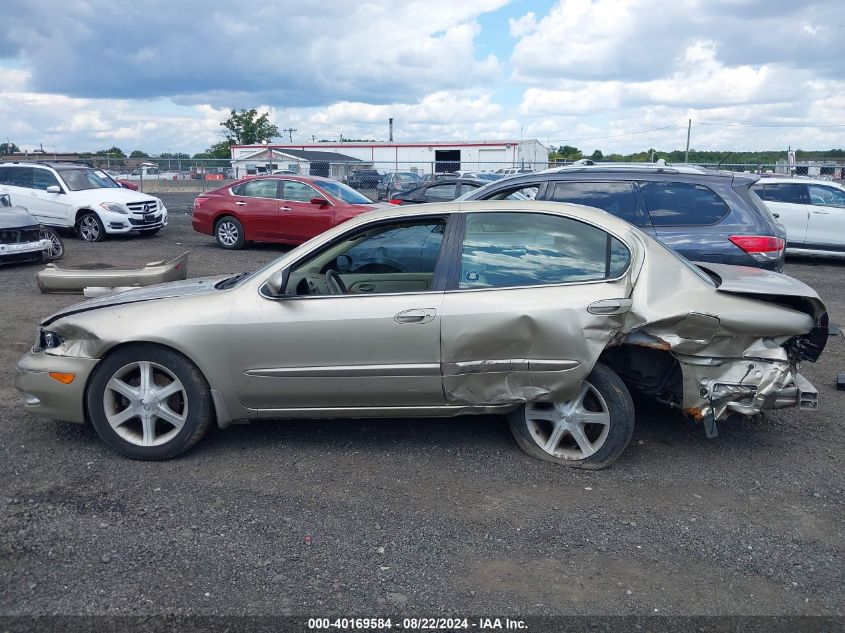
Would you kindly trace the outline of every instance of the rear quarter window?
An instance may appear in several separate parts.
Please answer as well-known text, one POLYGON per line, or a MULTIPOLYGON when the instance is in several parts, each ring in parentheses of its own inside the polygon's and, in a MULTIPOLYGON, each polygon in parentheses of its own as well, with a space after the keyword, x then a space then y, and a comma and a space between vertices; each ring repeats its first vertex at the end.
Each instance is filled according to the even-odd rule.
POLYGON ((731 210, 720 196, 707 186, 698 184, 671 182, 640 182, 639 186, 653 226, 690 226, 715 225, 722 221, 731 210))
POLYGON ((806 185, 797 183, 767 183, 762 186, 757 186, 754 189, 761 198, 766 201, 797 204, 804 204, 807 200, 806 189, 806 185))

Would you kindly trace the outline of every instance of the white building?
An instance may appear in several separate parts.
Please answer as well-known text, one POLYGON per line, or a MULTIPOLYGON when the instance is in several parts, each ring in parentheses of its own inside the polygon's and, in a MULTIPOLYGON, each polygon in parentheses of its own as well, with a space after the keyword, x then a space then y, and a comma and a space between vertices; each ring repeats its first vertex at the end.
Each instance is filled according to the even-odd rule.
POLYGON ((412 171, 419 173, 465 170, 470 171, 491 171, 511 167, 523 167, 538 170, 548 168, 548 149, 537 140, 503 140, 498 141, 436 142, 353 142, 256 145, 236 145, 232 147, 233 166, 244 164, 264 152, 328 152, 347 156, 360 161, 354 167, 371 167, 383 172, 392 171, 412 171))
POLYGON ((237 178, 249 175, 269 173, 279 170, 284 170, 304 175, 323 176, 339 180, 343 179, 349 171, 362 162, 353 156, 325 150, 321 146, 320 151, 287 148, 265 145, 256 146, 237 146, 232 149, 232 166, 237 178))

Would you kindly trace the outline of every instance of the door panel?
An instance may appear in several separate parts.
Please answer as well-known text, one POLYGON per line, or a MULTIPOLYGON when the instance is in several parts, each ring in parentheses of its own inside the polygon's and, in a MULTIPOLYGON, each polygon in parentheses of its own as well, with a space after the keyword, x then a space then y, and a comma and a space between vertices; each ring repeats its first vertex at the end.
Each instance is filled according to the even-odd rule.
POLYGON ((761 198, 772 213, 777 215, 777 219, 787 232, 787 246, 803 246, 806 240, 810 209, 806 185, 800 182, 790 183, 768 183, 756 184, 753 189, 761 198))
POLYGON ((424 292, 419 294, 387 295, 352 295, 292 298, 275 301, 256 296, 254 305, 239 305, 234 309, 230 328, 229 349, 232 377, 243 406, 255 409, 331 407, 412 406, 440 405, 444 403, 440 374, 440 315, 443 293, 424 292), (395 317, 410 310, 423 310, 432 318, 400 323, 395 317))
POLYGON ((242 187, 240 194, 234 198, 235 210, 244 225, 246 239, 253 239, 272 240, 278 237, 279 222, 278 221, 280 201, 278 199, 278 179, 267 179, 248 180, 242 187))
POLYGON ((830 186, 818 185, 808 185, 810 200, 806 239, 806 248, 816 248, 827 250, 845 251, 845 191, 830 186))
POLYGON ((270 240, 278 237, 279 201, 274 199, 239 197, 236 200, 236 212, 241 219, 245 232, 246 240, 255 239, 270 240), (238 202, 244 202, 244 205, 237 205, 238 202))
POLYGON ((626 298, 631 291, 624 281, 570 286, 447 292, 443 303, 442 330, 443 386, 448 404, 489 405, 571 397, 617 328, 622 326, 624 315, 593 315, 588 310, 589 305, 599 300, 626 298))
POLYGON ((571 398, 616 330, 622 326, 632 288, 630 277, 636 252, 598 227, 556 215, 499 212, 467 214, 459 264, 455 268, 443 302, 441 344, 444 393, 448 404, 491 405, 543 400, 558 400, 571 398), (595 310, 601 300, 616 306, 613 310, 595 310))
POLYGON ((295 181, 283 180, 282 184, 279 220, 279 231, 284 237, 296 242, 305 242, 334 226, 335 207, 327 202, 324 206, 311 203, 312 198, 326 198, 309 185, 295 181))
POLYGON ((802 246, 806 242, 808 225, 810 214, 809 206, 804 204, 779 202, 766 200, 765 203, 773 214, 777 214, 777 219, 783 226, 787 233, 787 242, 788 246, 802 246))
POLYGON ((64 226, 73 226, 73 218, 69 218, 71 206, 66 193, 49 193, 45 190, 50 186, 57 186, 64 191, 58 181, 52 173, 44 169, 33 169, 33 187, 29 192, 30 196, 36 199, 31 202, 31 207, 39 209, 39 213, 43 216, 42 223, 64 226))

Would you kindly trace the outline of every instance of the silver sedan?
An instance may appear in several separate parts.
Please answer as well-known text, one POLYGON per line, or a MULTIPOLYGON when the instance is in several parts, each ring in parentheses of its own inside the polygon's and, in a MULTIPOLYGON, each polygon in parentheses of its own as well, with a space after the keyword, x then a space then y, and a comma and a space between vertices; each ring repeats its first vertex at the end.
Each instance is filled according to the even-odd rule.
POLYGON ((816 391, 798 372, 799 362, 819 358, 827 338, 826 308, 812 289, 791 277, 756 269, 710 264, 693 265, 627 223, 599 210, 575 205, 527 201, 483 201, 401 207, 364 214, 321 235, 254 273, 229 277, 194 279, 118 293, 77 304, 42 321, 35 347, 19 361, 16 382, 26 409, 34 414, 92 424, 105 443, 128 457, 151 460, 172 458, 196 444, 210 427, 263 418, 392 417, 449 416, 477 413, 506 413, 518 445, 533 457, 588 469, 608 466, 625 450, 634 429, 635 411, 630 394, 634 390, 684 412, 715 436, 717 422, 731 415, 749 416, 774 407, 816 408, 816 391))

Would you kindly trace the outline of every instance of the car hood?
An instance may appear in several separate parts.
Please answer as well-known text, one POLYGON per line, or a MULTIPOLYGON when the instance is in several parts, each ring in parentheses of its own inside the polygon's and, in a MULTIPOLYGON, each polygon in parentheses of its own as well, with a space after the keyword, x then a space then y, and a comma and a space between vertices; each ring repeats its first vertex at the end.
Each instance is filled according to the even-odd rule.
POLYGON ((38 225, 38 221, 23 207, 5 207, 0 210, 0 229, 10 229, 38 225))
POLYGON ((120 292, 91 299, 75 304, 48 317, 41 324, 48 325, 63 317, 84 312, 138 302, 163 299, 201 294, 215 291, 215 284, 232 275, 221 275, 219 276, 199 278, 154 285, 120 292))
POLYGON ((806 284, 796 279, 783 274, 757 268, 699 262, 694 262, 698 267, 711 272, 722 280, 717 289, 721 292, 749 295, 757 295, 802 297, 814 299, 819 299, 817 292, 806 284))
POLYGON ((85 203, 98 204, 104 202, 109 202, 124 203, 149 201, 158 199, 153 196, 121 187, 116 188, 101 188, 84 190, 72 192, 74 199, 85 203))

